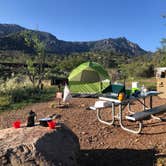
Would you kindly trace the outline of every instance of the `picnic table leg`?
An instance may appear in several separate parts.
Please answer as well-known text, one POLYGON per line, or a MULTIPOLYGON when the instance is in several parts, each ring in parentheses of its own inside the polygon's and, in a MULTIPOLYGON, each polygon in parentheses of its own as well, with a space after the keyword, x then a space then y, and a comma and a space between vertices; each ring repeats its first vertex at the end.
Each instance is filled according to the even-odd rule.
MULTIPOLYGON (((151 115, 151 118, 154 119, 161 121, 162 121, 162 118, 158 117, 154 115, 151 115)), ((150 96, 150 108, 154 107, 153 106, 153 96, 150 96)))
POLYGON ((145 103, 145 98, 143 98, 143 110, 147 109, 146 108, 145 103))
POLYGON ((102 108, 97 108, 97 119, 102 123, 107 125, 111 125, 114 124, 115 118, 115 106, 113 102, 112 105, 112 120, 110 122, 102 120, 101 117, 100 113, 101 109, 102 108))
POLYGON ((131 103, 129 101, 127 105, 128 107, 128 112, 132 114, 134 113, 131 109, 131 103))
POLYGON ((120 104, 119 107, 119 123, 122 129, 124 130, 135 134, 139 134, 142 130, 143 125, 142 121, 137 122, 140 123, 138 125, 138 129, 136 130, 130 129, 126 127, 123 125, 122 112, 123 112, 122 108, 122 104, 120 104))
POLYGON ((154 107, 153 106, 152 103, 153 105, 153 100, 151 95, 150 97, 150 108, 154 107))

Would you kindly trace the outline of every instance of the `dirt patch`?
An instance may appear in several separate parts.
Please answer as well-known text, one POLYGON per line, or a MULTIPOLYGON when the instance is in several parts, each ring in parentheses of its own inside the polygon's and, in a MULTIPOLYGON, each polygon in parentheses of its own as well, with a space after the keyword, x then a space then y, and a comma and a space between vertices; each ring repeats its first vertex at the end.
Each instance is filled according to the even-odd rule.
MULTIPOLYGON (((20 119, 24 124, 29 111, 32 108, 37 114, 38 119, 40 118, 47 117, 54 114, 60 114, 61 118, 58 120, 68 126, 78 137, 80 142, 81 152, 80 161, 81 165, 101 165, 105 166, 110 165, 135 165, 139 166, 141 165, 146 166, 155 164, 158 156, 164 159, 166 155, 166 122, 160 122, 156 120, 149 120, 145 121, 143 130, 141 134, 132 134, 125 131, 120 128, 118 122, 113 126, 108 126, 100 123, 97 119, 96 115, 96 111, 88 110, 87 108, 92 105, 98 99, 86 98, 73 98, 69 107, 67 108, 52 108, 53 104, 58 104, 58 101, 52 101, 44 103, 40 103, 29 106, 23 109, 11 111, 3 112, 0 116, 0 128, 6 128, 11 127, 13 121, 20 119)), ((154 97, 154 106, 165 104, 166 100, 158 97, 154 97)), ((110 110, 106 109, 103 113, 103 118, 109 119, 110 115, 110 110)), ((140 110, 142 107, 136 102, 132 107, 136 110, 140 110)), ((134 127, 134 123, 129 122, 125 120, 125 125, 129 126, 134 127)), ((161 163, 164 161, 162 159, 161 163)))

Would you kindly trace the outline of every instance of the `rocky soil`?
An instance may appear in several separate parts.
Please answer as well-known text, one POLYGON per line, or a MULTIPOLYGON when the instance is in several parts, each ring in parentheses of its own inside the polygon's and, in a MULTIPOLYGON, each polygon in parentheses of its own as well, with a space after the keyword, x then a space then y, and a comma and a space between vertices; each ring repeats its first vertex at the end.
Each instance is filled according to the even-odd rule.
MULTIPOLYGON (((166 122, 162 122, 152 119, 145 121, 143 130, 141 134, 135 134, 129 133, 121 129, 117 121, 115 125, 109 126, 100 123, 97 119, 96 115, 96 111, 90 110, 86 108, 93 105, 97 99, 89 98, 73 98, 68 108, 56 108, 55 105, 58 105, 58 101, 54 100, 48 102, 35 104, 24 108, 19 110, 7 111, 0 114, 0 129, 8 128, 12 126, 12 122, 16 120, 21 120, 23 126, 25 124, 29 109, 31 109, 37 113, 37 118, 39 119, 44 117, 48 117, 53 114, 62 115, 57 119, 57 122, 63 123, 73 131, 77 136, 79 140, 81 151, 79 158, 79 165, 84 166, 107 166, 112 165, 117 166, 121 165, 126 166, 151 166, 156 165, 163 166, 166 161, 166 122)), ((165 104, 166 100, 155 96, 153 102, 155 106, 165 104)), ((110 110, 106 108, 103 114, 103 118, 110 119, 110 110)), ((135 103, 131 106, 136 112, 142 108, 140 104, 135 103)), ((125 125, 132 128, 134 127, 134 123, 124 120, 125 125)))

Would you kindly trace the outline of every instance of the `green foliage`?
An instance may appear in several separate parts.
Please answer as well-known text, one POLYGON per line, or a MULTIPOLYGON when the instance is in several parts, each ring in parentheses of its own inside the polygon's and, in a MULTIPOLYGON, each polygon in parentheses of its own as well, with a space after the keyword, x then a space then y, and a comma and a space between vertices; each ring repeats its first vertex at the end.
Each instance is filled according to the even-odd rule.
POLYGON ((63 59, 59 64, 56 64, 59 66, 56 66, 60 69, 58 70, 65 72, 63 73, 68 73, 77 66, 82 63, 85 62, 85 58, 81 56, 77 55, 71 55, 73 56, 68 56, 63 59))
POLYGON ((144 85, 148 90, 156 90, 156 79, 154 78, 137 78, 137 82, 138 80, 140 85, 144 85))
POLYGON ((15 89, 10 92, 10 95, 11 103, 22 102, 20 101, 27 100, 28 98, 32 98, 36 95, 37 96, 39 92, 39 90, 35 88, 27 87, 29 88, 23 88, 15 89))
MULTIPOLYGON (((4 95, 1 94, 0 99, 0 108, 4 107, 7 107, 10 103, 10 96, 4 95)), ((0 109, 0 110, 1 110, 2 109, 0 109)))
POLYGON ((160 67, 166 67, 166 39, 162 39, 161 44, 161 48, 159 49, 158 50, 154 55, 153 58, 153 64, 154 62, 155 66, 160 67))
POLYGON ((33 47, 36 53, 35 59, 37 63, 36 67, 34 64, 35 61, 31 59, 30 58, 27 62, 27 73, 29 78, 33 85, 34 88, 37 83, 37 88, 41 88, 42 86, 42 80, 44 79, 45 73, 45 66, 44 68, 45 60, 45 48, 44 43, 40 41, 38 36, 37 35, 37 34, 30 33, 30 31, 23 31, 22 34, 23 35, 25 40, 28 46, 29 45, 33 45, 33 47))
POLYGON ((13 109, 17 109, 32 103, 47 101, 54 97, 55 93, 55 89, 54 87, 46 89, 40 90, 36 88, 35 89, 31 87, 26 87, 28 88, 23 88, 15 89, 10 92, 10 94, 7 94, 0 96, 0 112, 4 110, 13 109))
POLYGON ((164 37, 161 41, 162 49, 163 52, 166 52, 166 39, 164 37))
POLYGON ((35 75, 35 69, 33 61, 30 59, 29 58, 26 62, 27 66, 27 68, 30 74, 35 75))
POLYGON ((126 76, 127 78, 132 77, 138 77, 149 78, 154 76, 154 67, 155 67, 153 63, 151 61, 152 57, 147 56, 149 55, 143 55, 145 56, 137 57, 129 60, 131 61, 127 64, 124 64, 120 65, 120 69, 122 73, 122 75, 126 76))
MULTIPOLYGON (((114 69, 121 70, 122 74, 127 77, 139 76, 140 77, 148 77, 153 76, 153 69, 152 71, 153 65, 152 58, 148 56, 140 56, 135 58, 124 55, 116 54, 112 52, 88 52, 84 53, 76 53, 65 56, 56 55, 54 54, 39 54, 35 56, 33 56, 29 55, 27 58, 27 55, 23 53, 19 53, 21 55, 16 58, 21 60, 21 58, 18 57, 22 57, 22 58, 22 62, 27 64, 28 65, 28 69, 26 72, 25 67, 22 71, 17 68, 12 68, 12 72, 17 70, 19 71, 15 73, 17 74, 21 71, 27 74, 31 77, 31 80, 38 80, 40 76, 44 77, 59 76, 68 76, 69 73, 77 66, 82 63, 90 60, 98 63, 105 67, 107 69, 114 69), (42 70, 42 64, 45 62, 51 67, 46 70, 47 69, 42 70), (32 66, 36 63, 41 64, 37 67, 32 66)), ((42 47, 39 46, 42 53, 42 47)), ((1 67, 0 66, 0 70, 1 72, 1 67)), ((2 71, 4 71, 3 67, 2 71)))
POLYGON ((28 78, 22 75, 15 77, 13 77, 4 81, 1 81, 0 84, 0 95, 3 94, 10 94, 11 92, 12 91, 16 89, 27 87, 31 87, 32 85, 30 81, 29 82, 28 78))
POLYGON ((166 55, 164 56, 163 56, 160 63, 160 67, 166 67, 166 55))

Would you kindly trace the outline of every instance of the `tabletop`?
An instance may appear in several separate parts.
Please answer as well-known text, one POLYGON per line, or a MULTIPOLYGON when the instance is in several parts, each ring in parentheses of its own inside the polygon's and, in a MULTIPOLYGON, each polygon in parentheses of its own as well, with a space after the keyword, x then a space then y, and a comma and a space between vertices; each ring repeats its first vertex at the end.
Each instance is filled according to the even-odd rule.
POLYGON ((157 91, 148 91, 142 94, 139 94, 136 96, 131 95, 131 96, 127 98, 122 101, 119 100, 114 98, 111 98, 111 96, 99 97, 99 99, 113 102, 118 104, 123 103, 130 102, 128 101, 133 101, 138 99, 145 98, 149 96, 156 96, 161 93, 157 91))

